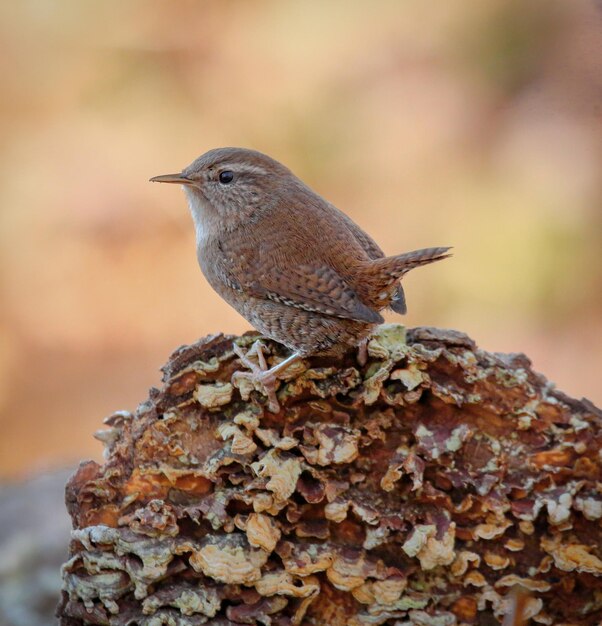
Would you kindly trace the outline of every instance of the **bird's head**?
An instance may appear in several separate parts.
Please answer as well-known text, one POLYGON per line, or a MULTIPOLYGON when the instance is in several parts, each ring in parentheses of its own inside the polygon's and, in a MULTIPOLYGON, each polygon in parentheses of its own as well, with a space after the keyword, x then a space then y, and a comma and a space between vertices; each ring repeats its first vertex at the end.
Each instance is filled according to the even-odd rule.
POLYGON ((180 184, 184 187, 195 222, 217 226, 218 221, 221 227, 232 228, 242 221, 253 218, 258 212, 267 210, 277 203, 288 182, 296 180, 292 173, 284 166, 270 157, 257 151, 241 148, 219 148, 208 151, 179 173, 157 176, 149 179, 153 182, 173 183, 180 184))

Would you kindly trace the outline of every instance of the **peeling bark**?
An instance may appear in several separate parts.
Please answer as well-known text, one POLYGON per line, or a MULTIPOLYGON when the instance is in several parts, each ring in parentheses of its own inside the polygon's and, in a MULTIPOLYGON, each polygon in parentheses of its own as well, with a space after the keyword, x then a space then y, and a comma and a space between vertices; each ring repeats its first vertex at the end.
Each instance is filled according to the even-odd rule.
MULTIPOLYGON (((288 372, 278 391, 282 410, 277 416, 265 410, 265 397, 251 386, 236 388, 230 381, 239 364, 231 348, 232 340, 247 348, 258 336, 213 336, 175 352, 164 369, 164 382, 133 415, 122 411, 105 420, 108 428, 99 435, 106 447, 104 466, 84 461, 67 485, 67 505, 74 524, 69 560, 64 566, 62 599, 58 611, 63 625, 181 625, 236 626, 244 624, 334 626, 496 624, 512 609, 512 589, 523 589, 521 611, 536 624, 596 625, 602 621, 601 471, 602 414, 591 403, 570 399, 533 371, 526 356, 491 354, 478 349, 470 338, 458 332, 433 329, 383 325, 368 343, 368 362, 360 367, 353 352, 341 359, 310 359, 288 372)), ((285 356, 281 347, 266 340, 272 363, 285 356)))

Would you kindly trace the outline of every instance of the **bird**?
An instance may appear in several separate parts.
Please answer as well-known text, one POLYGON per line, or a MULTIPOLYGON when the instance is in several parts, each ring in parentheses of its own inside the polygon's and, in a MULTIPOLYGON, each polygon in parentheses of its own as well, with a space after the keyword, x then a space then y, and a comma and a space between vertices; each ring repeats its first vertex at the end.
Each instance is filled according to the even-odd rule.
POLYGON ((198 263, 210 286, 263 335, 286 346, 292 354, 276 365, 268 368, 261 344, 256 344, 246 353, 235 343, 233 348, 241 363, 251 371, 236 374, 248 378, 265 390, 269 411, 276 412, 281 409, 276 394, 277 378, 295 362, 310 356, 333 356, 342 354, 353 346, 363 346, 374 327, 384 321, 380 311, 389 308, 400 314, 406 313, 405 295, 400 280, 409 270, 449 257, 449 247, 427 248, 386 257, 376 242, 344 213, 314 191, 283 164, 263 153, 248 148, 227 147, 208 150, 179 173, 156 176, 149 181, 183 185, 195 227, 198 263))

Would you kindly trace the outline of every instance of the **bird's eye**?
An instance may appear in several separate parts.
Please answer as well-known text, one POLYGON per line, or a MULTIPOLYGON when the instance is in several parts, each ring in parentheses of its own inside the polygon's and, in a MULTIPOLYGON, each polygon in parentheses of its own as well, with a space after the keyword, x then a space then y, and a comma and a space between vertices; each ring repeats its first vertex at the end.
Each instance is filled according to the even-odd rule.
POLYGON ((223 184, 228 184, 233 181, 234 177, 234 173, 233 172, 229 170, 224 170, 226 171, 222 171, 219 175, 219 182, 223 184))

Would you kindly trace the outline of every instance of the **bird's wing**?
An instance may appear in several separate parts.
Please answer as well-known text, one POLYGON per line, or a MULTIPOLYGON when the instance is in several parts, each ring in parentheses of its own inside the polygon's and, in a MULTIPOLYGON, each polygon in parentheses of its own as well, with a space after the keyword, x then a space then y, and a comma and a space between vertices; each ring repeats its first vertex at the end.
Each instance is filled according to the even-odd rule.
POLYGON ((377 259, 385 256, 384 253, 375 241, 365 232, 346 215, 341 212, 345 219, 345 223, 347 227, 351 232, 357 241, 371 259, 377 259))
MULTIPOLYGON (((377 259, 385 256, 383 252, 376 242, 352 220, 345 214, 339 210, 345 224, 362 248, 371 259, 377 259)), ((403 287, 399 284, 396 289, 392 300, 389 305, 390 309, 399 314, 404 315, 407 313, 407 309, 403 287)))
POLYGON ((383 319, 381 315, 363 303, 354 291, 334 269, 326 266, 305 264, 283 268, 279 268, 263 273, 257 279, 247 282, 243 288, 249 295, 278 302, 285 305, 337 317, 370 323, 382 323, 383 319))

